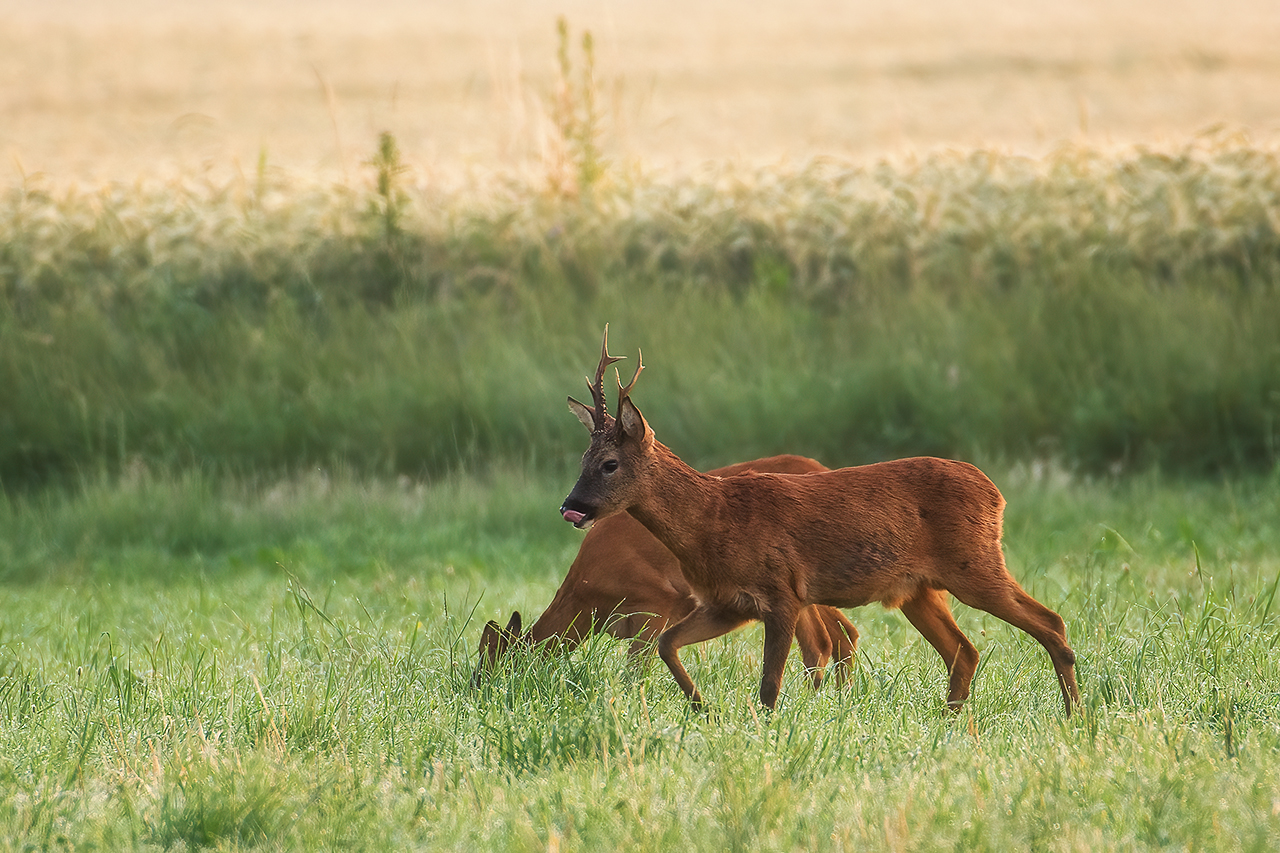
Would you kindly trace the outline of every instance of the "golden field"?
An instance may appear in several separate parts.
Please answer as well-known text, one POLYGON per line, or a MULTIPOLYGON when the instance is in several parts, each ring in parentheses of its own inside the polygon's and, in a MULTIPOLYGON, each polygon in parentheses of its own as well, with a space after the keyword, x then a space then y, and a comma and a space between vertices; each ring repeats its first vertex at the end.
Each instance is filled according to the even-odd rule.
POLYGON ((1179 144, 1210 128, 1243 134, 1266 147, 1280 134, 1280 3, 1264 0, 1017 2, 934 0, 889 4, 794 0, 786 3, 566 2, 487 0, 480 2, 231 2, 219 4, 69 0, 40 4, 3 0, 0 4, 0 147, 11 182, 36 172, 63 179, 132 179, 140 175, 249 172, 265 162, 292 172, 348 180, 361 173, 381 131, 393 132, 407 160, 430 181, 464 170, 519 170, 538 165, 550 136, 545 108, 556 77, 556 18, 565 15, 573 34, 575 71, 581 71, 580 32, 594 33, 605 154, 625 163, 693 170, 708 162, 793 163, 824 155, 854 161, 926 153, 942 148, 987 148, 1039 156, 1068 142, 1097 147, 1179 144))

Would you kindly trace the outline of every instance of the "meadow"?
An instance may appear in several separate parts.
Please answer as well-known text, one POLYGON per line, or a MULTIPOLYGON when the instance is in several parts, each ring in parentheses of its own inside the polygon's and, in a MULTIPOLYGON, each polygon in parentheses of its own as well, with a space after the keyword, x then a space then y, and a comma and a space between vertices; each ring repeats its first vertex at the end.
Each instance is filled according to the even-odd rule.
POLYGON ((531 614, 549 599, 581 537, 554 510, 574 473, 455 477, 428 486, 349 477, 300 476, 255 487, 191 475, 176 479, 143 474, 0 505, 5 565, 38 567, 39 576, 4 582, 0 672, 0 776, 7 793, 0 811, 0 835, 8 848, 269 849, 730 849, 1269 849, 1280 830, 1276 640, 1280 490, 1275 476, 1184 482, 1152 474, 1097 481, 1051 468, 1017 466, 990 471, 1010 500, 1006 539, 1010 565, 1032 593, 1064 614, 1079 661, 1084 708, 1065 719, 1044 650, 1008 625, 960 606, 957 618, 984 655, 972 700, 958 716, 943 708, 945 675, 935 655, 898 614, 871 607, 850 612, 863 637, 851 681, 814 694, 793 655, 778 711, 766 716, 755 702, 761 632, 749 628, 687 656, 713 708, 710 719, 691 713, 662 665, 632 668, 617 641, 600 639, 557 661, 518 659, 477 692, 468 685, 479 622, 519 607, 531 614))
POLYGON ((230 3, 213 10, 136 0, 109 9, 72 0, 64 5, 0 5, 0 141, 15 166, 0 186, 0 844, 10 849, 997 850, 1271 850, 1280 836, 1280 333, 1280 172, 1274 54, 1280 19, 1269 3, 1080 4, 1039 8, 936 0, 890 11, 821 2, 751 7, 563 3, 379 4, 375 15, 339 4, 230 3), (595 363, 605 322, 613 352, 646 359, 635 399, 664 442, 699 468, 788 451, 840 466, 922 453, 975 461, 1005 493, 1007 563, 1029 592, 1065 617, 1084 705, 1067 719, 1044 650, 1011 626, 957 604, 957 620, 983 654, 972 699, 958 715, 944 709, 944 668, 902 616, 875 606, 849 612, 863 636, 849 683, 812 692, 794 654, 775 713, 758 706, 761 630, 753 626, 685 654, 712 712, 693 714, 661 663, 629 664, 619 643, 597 637, 565 659, 515 657, 479 689, 470 687, 480 626, 519 608, 530 619, 550 600, 582 537, 557 515, 587 440, 563 403, 595 363))

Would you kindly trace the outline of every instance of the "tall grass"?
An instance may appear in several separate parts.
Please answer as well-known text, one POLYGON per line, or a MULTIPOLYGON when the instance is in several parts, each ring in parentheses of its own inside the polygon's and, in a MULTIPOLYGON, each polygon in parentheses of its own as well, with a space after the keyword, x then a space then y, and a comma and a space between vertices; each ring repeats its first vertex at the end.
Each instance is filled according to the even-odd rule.
POLYGON ((594 184, 591 202, 506 178, 453 192, 414 182, 389 135, 371 162, 368 191, 291 183, 263 170, 254 182, 58 188, 34 178, 6 192, 0 214, 0 478, 14 486, 140 459, 148 465, 282 471, 341 464, 372 472, 438 473, 492 456, 559 461, 576 446, 558 400, 577 385, 601 325, 611 319, 621 352, 643 347, 653 364, 640 398, 665 441, 697 462, 719 462, 781 450, 808 452, 840 464, 911 453, 1053 458, 1094 471, 1156 466, 1195 472, 1275 464, 1280 378, 1280 161, 1275 152, 1217 138, 1165 153, 1137 150, 1115 156, 1071 148, 1039 161, 986 151, 865 167, 818 161, 793 171, 713 172, 697 179, 612 173, 594 184))

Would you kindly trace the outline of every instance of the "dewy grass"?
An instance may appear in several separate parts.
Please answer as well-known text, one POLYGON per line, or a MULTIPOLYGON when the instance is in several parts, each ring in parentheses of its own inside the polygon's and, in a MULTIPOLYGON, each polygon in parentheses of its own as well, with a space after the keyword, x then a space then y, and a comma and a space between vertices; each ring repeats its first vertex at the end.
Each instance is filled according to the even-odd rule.
POLYGON ((970 707, 956 717, 943 708, 945 676, 932 650, 898 614, 868 607, 849 611, 863 638, 849 685, 814 693, 793 658, 776 714, 758 708, 759 627, 745 629, 688 655, 713 711, 709 719, 692 713, 660 661, 632 664, 617 641, 597 637, 566 658, 516 655, 478 691, 468 686, 480 623, 518 608, 531 615, 548 602, 581 536, 553 514, 569 475, 468 478, 418 488, 339 476, 256 483, 173 481, 139 472, 134 483, 99 484, 74 494, 9 497, 2 510, 4 557, 46 565, 48 574, 6 578, 0 594, 0 831, 4 845, 145 848, 562 849, 903 849, 1267 849, 1280 828, 1276 577, 1280 547, 1275 476, 1189 483, 1154 475, 1102 482, 1034 463, 990 471, 1009 499, 1008 562, 1021 581, 1063 614, 1080 660, 1083 712, 1064 719, 1041 649, 1010 626, 960 606, 956 616, 984 655, 970 707), (172 548, 156 527, 229 527, 235 537, 207 542, 199 554, 172 548), (243 543, 270 543, 269 558, 245 561, 243 543), (77 537, 111 517, 114 539, 77 537), (146 513, 120 513, 130 500, 152 507, 146 513))

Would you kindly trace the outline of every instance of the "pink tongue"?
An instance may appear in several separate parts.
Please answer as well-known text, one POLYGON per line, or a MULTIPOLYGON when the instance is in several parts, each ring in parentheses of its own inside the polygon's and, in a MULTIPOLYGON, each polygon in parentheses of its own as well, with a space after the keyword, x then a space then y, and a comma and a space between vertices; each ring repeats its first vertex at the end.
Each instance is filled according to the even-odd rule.
POLYGON ((586 517, 584 513, 569 509, 563 509, 562 513, 565 520, 575 525, 581 522, 586 517))

